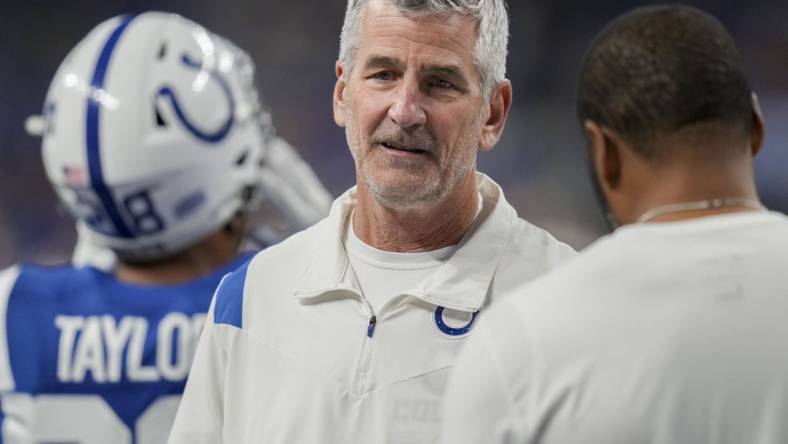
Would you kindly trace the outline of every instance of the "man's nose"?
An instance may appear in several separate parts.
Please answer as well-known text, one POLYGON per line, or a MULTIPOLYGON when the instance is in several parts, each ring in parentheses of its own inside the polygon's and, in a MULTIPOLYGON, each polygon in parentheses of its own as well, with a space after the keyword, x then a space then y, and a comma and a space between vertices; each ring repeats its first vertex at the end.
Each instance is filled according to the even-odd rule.
POLYGON ((396 97, 394 102, 388 110, 388 115, 396 124, 402 128, 408 128, 425 124, 426 122, 426 115, 420 100, 421 100, 418 82, 406 80, 401 84, 396 93, 396 97))

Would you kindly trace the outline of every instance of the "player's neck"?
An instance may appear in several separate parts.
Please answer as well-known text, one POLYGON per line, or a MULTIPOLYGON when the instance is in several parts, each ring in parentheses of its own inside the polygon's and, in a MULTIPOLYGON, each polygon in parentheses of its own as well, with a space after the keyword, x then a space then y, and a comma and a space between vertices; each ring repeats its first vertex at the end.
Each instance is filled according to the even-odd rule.
POLYGON ((631 214, 634 221, 650 210, 667 207, 678 204, 717 200, 721 199, 729 202, 716 208, 677 210, 668 211, 650 218, 650 222, 659 222, 676 221, 727 213, 757 210, 749 204, 759 202, 753 177, 751 165, 729 163, 712 165, 689 164, 663 171, 639 194, 631 214), (736 204, 736 202, 746 202, 746 204, 736 204))
POLYGON ((381 250, 396 252, 415 252, 430 251, 457 244, 473 223, 478 207, 478 194, 475 184, 475 176, 472 172, 467 180, 460 183, 454 191, 444 198, 428 206, 403 209, 393 209, 385 207, 376 201, 368 191, 360 186, 357 196, 358 203, 352 221, 355 234, 365 243, 381 250))
POLYGON ((116 278, 123 282, 135 284, 150 285, 157 285, 176 284, 186 282, 208 274, 232 261, 237 256, 238 242, 232 236, 220 230, 199 243, 183 251, 164 259, 148 263, 127 263, 119 260, 116 270, 116 278))

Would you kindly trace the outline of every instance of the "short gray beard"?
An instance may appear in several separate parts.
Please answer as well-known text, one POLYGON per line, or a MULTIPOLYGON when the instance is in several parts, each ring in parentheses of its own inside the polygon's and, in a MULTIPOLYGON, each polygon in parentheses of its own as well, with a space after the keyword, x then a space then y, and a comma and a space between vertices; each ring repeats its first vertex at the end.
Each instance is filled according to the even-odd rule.
MULTIPOLYGON (((476 166, 476 150, 462 150, 463 155, 450 165, 446 172, 448 177, 438 177, 437 181, 427 184, 426 191, 417 184, 415 189, 401 190, 396 193, 392 193, 383 186, 375 182, 365 171, 360 162, 358 152, 360 142, 358 133, 354 127, 354 115, 347 101, 345 107, 346 121, 345 130, 347 142, 356 167, 357 175, 364 183, 378 203, 387 208, 396 209, 421 208, 438 202, 455 189, 459 184, 476 166)), ((479 142, 478 137, 474 143, 478 148, 479 142)), ((478 121, 473 124, 478 127, 478 121)), ((483 117, 480 113, 479 120, 483 117)))

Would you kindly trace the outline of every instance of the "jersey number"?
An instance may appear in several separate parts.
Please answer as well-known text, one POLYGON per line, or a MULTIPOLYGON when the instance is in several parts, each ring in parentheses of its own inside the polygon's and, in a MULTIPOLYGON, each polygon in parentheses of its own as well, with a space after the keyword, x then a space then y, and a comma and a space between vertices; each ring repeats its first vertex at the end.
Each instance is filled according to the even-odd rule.
MULTIPOLYGON (((165 229, 165 224, 155 207, 148 190, 142 190, 127 195, 121 200, 126 216, 123 220, 131 224, 129 228, 133 235, 150 235, 159 233, 165 229)), ((109 235, 117 235, 103 206, 93 192, 89 190, 75 190, 77 210, 76 217, 82 219, 96 231, 109 235)))
POLYGON ((43 395, 35 397, 35 409, 34 442, 42 444, 51 443, 96 444, 160 444, 166 442, 175 416, 180 398, 179 394, 160 398, 144 411, 136 420, 134 427, 135 441, 132 437, 132 432, 120 419, 101 397, 93 395, 43 395))

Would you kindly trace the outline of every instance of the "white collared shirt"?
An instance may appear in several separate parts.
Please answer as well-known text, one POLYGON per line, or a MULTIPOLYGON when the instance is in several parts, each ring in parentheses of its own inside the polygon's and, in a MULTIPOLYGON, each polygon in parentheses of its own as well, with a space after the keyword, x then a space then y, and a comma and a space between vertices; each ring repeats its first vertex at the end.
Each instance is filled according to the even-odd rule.
POLYGON ((453 245, 430 251, 405 253, 384 251, 367 244, 356 236, 352 224, 348 222, 347 235, 345 246, 349 261, 349 266, 345 277, 343 281, 359 289, 362 296, 370 304, 373 314, 379 313, 390 300, 401 294, 409 293, 423 281, 431 276, 451 255, 457 248, 453 245))
MULTIPOLYGON (((384 251, 367 244, 356 236, 353 226, 352 219, 347 225, 344 245, 348 255, 349 264, 344 281, 358 289, 363 297, 371 306, 373 315, 380 312, 388 301, 401 294, 409 294, 425 280, 431 277, 435 270, 445 263, 457 249, 456 244, 429 251, 407 253, 384 251)), ((478 205, 474 218, 478 217, 483 207, 483 197, 477 191, 478 205)))
POLYGON ((437 441, 440 404, 446 381, 465 336, 472 332, 474 314, 492 300, 574 255, 572 250, 542 230, 518 218, 514 209, 506 202, 498 185, 480 173, 476 180, 485 204, 476 221, 450 258, 408 293, 395 296, 374 316, 359 290, 343 281, 350 263, 341 239, 356 201, 354 188, 336 200, 327 219, 256 256, 248 265, 229 275, 219 287, 202 336, 169 444, 232 443, 424 443, 437 441))

